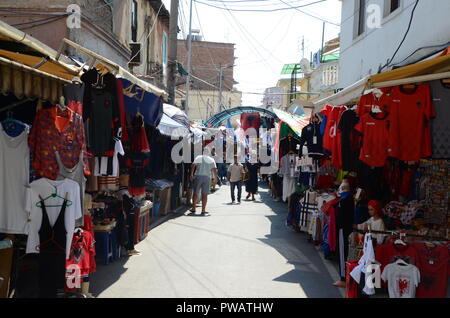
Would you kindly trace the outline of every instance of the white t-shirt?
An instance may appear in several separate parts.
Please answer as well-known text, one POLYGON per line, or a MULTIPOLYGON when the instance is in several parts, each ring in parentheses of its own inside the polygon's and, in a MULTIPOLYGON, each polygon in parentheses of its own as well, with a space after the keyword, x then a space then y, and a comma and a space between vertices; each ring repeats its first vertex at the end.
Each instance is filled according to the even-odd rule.
POLYGON ((197 166, 196 173, 195 171, 195 176, 204 176, 211 177, 212 175, 212 169, 217 167, 215 162, 213 158, 209 156, 201 155, 195 158, 194 162, 197 166))
MULTIPOLYGON (((73 202, 71 205, 67 205, 65 213, 65 226, 67 234, 66 239, 66 258, 69 258, 75 224, 76 220, 82 217, 82 206, 80 200, 80 192, 79 185, 75 182, 69 179, 58 181, 50 180, 46 178, 42 178, 31 183, 28 192, 26 204, 26 208, 30 215, 30 219, 27 230, 28 236, 26 253, 39 253, 38 247, 40 243, 39 235, 39 231, 41 227, 42 219, 42 208, 35 205, 40 201, 39 195, 44 199, 55 192, 55 187, 59 196, 63 198, 67 195, 67 199, 73 202)), ((64 199, 56 197, 44 201, 51 226, 55 224, 61 210, 64 199), (61 205, 57 207, 52 207, 49 205, 61 205)))
MULTIPOLYGON (((372 216, 370 219, 363 223, 358 225, 358 229, 363 230, 364 230, 365 226, 365 225, 370 226, 370 229, 376 231, 386 231, 386 228, 383 219, 379 218, 381 219, 375 220, 372 216)), ((385 236, 384 234, 375 234, 375 233, 371 235, 376 239, 378 244, 383 244, 385 236)))
POLYGON ((242 164, 237 164, 239 165, 234 164, 229 167, 230 175, 230 182, 237 182, 242 180, 242 176, 244 171, 244 168, 242 164))
POLYGON ((383 280, 388 282, 388 289, 390 298, 415 298, 416 289, 419 284, 420 280, 420 273, 417 267, 413 265, 409 264, 405 266, 397 263, 393 263, 386 266, 381 276, 383 280))
POLYGON ((25 208, 25 200, 27 189, 29 182, 29 158, 30 154, 28 144, 28 126, 18 137, 10 137, 4 130, 0 123, 0 233, 17 234, 26 234, 26 227, 28 219, 28 214, 25 208))

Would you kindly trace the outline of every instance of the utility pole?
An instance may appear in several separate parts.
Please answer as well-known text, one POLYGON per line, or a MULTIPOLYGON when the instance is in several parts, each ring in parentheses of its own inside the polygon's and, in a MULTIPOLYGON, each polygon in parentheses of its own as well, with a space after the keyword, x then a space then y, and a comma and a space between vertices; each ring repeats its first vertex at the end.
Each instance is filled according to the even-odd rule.
POLYGON ((305 39, 303 35, 302 44, 302 58, 304 58, 305 50, 305 39))
POLYGON ((220 65, 220 69, 219 82, 219 112, 223 111, 222 110, 222 87, 223 79, 222 81, 223 75, 223 67, 224 66, 220 65))
POLYGON ((192 20, 193 4, 193 0, 190 0, 190 10, 189 25, 188 46, 188 72, 186 86, 186 99, 185 110, 186 114, 188 114, 189 104, 189 98, 190 82, 192 67, 192 60, 191 62, 192 56, 192 20))
POLYGON ((175 91, 176 87, 175 83, 177 68, 177 44, 178 18, 179 4, 179 0, 171 0, 170 20, 169 33, 169 44, 170 48, 169 55, 168 85, 167 83, 168 88, 169 100, 168 99, 169 104, 175 105, 175 91))

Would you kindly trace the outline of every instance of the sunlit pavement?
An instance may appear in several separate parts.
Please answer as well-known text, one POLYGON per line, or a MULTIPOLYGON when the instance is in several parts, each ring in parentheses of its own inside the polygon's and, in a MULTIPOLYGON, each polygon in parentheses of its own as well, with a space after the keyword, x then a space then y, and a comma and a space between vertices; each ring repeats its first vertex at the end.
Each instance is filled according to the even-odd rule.
POLYGON ((230 188, 225 185, 209 196, 207 210, 211 216, 200 216, 201 208, 196 211, 198 215, 190 216, 186 213, 171 219, 151 230, 147 239, 135 246, 143 255, 118 260, 106 266, 98 264, 98 269, 91 279, 91 292, 98 297, 146 297, 185 298, 200 297, 213 298, 242 297, 266 298, 342 297, 344 292, 330 285, 338 278, 335 264, 323 259, 321 255, 311 243, 307 242, 307 236, 293 231, 285 226, 288 205, 273 201, 265 188, 261 189, 254 202, 245 200, 245 190, 241 204, 231 204, 230 188))

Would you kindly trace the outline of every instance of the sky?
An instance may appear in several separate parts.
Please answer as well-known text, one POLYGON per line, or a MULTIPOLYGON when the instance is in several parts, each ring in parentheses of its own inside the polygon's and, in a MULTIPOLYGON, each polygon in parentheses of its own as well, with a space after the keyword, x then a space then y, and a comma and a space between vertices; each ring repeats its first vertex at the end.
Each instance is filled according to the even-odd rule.
MULTIPOLYGON (((195 0, 193 8, 193 16, 192 29, 200 29, 204 40, 208 41, 234 43, 236 62, 234 70, 234 79, 239 83, 234 87, 243 92, 242 102, 243 106, 260 106, 263 96, 249 93, 263 93, 266 88, 276 86, 277 82, 281 77, 281 71, 284 64, 297 63, 302 59, 302 42, 303 36, 305 44, 304 57, 310 59, 310 52, 316 53, 321 47, 323 27, 323 22, 294 9, 265 12, 242 12, 219 9, 211 6, 240 10, 272 10, 291 6, 296 7, 316 2, 321 0, 195 0)), ((341 0, 327 0, 298 9, 338 25, 341 18, 341 0)), ((179 21, 180 37, 188 35, 189 30, 189 10, 190 0, 180 0, 179 21)), ((325 29, 325 41, 335 38, 339 35, 340 27, 326 22, 325 29)), ((170 11, 170 0, 163 0, 166 7, 170 11)))

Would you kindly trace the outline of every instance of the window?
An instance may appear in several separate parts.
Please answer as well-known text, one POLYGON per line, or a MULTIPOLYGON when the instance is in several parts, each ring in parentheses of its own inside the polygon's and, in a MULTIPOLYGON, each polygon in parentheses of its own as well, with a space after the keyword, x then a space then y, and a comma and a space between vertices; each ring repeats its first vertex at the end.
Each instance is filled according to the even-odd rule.
POLYGON ((358 36, 364 33, 365 29, 366 22, 365 20, 366 4, 366 0, 359 0, 359 12, 358 17, 357 36, 358 36))
POLYGON ((395 11, 400 8, 401 2, 401 0, 385 0, 384 15, 385 18, 395 11))
POLYGON ((137 42, 137 24, 138 16, 137 12, 138 8, 138 5, 136 1, 132 1, 131 10, 131 38, 132 42, 137 42))
POLYGON ((400 4, 400 0, 390 0, 390 13, 391 13, 397 9, 399 8, 400 4))

